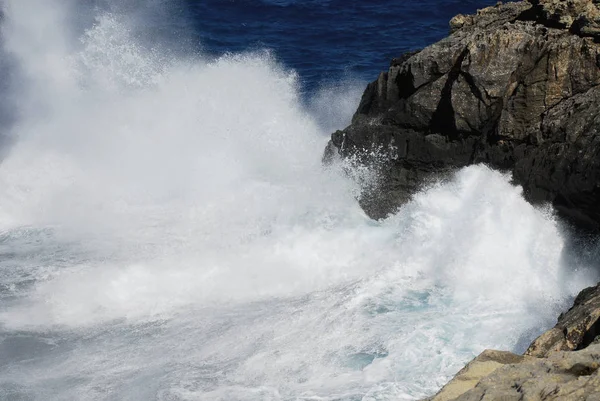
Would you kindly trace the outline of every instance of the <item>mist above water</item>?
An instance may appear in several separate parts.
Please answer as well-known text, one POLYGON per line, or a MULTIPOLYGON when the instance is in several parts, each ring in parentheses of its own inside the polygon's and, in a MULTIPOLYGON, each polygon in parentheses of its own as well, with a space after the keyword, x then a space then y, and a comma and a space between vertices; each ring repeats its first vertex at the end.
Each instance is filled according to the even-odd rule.
POLYGON ((299 77, 268 51, 208 57, 196 52, 168 51, 165 45, 149 45, 138 35, 147 13, 129 13, 137 8, 107 4, 84 10, 74 2, 40 0, 6 1, 3 28, 4 52, 14 60, 12 147, 0 167, 0 398, 54 400, 351 400, 412 399, 432 393, 467 361, 485 348, 520 349, 552 322, 573 295, 596 279, 585 264, 572 260, 565 251, 567 241, 550 210, 532 208, 506 176, 479 165, 460 170, 452 180, 429 187, 387 220, 371 221, 354 200, 361 188, 338 166, 323 168, 320 158, 330 132, 347 124, 359 98, 361 84, 350 80, 321 88, 307 101, 300 97, 299 77))

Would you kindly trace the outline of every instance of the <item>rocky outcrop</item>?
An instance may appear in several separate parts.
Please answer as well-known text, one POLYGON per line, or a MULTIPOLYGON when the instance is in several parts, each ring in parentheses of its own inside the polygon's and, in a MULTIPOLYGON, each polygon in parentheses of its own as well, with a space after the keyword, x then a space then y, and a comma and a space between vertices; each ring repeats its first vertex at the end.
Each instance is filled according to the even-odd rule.
POLYGON ((551 201, 560 213, 584 227, 600 231, 600 157, 600 44, 596 43, 600 10, 593 0, 533 0, 498 5, 478 11, 476 15, 459 15, 452 19, 449 37, 420 51, 392 60, 389 70, 368 86, 350 126, 333 134, 325 153, 326 160, 339 156, 377 167, 379 180, 363 192, 360 203, 372 218, 382 218, 394 211, 423 185, 442 174, 470 164, 484 163, 499 169, 512 171, 515 182, 524 187, 526 197, 533 202, 551 201))
POLYGON ((557 325, 534 341, 523 356, 501 351, 486 350, 463 369, 429 401, 458 401, 503 400, 539 401, 544 400, 600 400, 600 324, 598 320, 600 316, 600 285, 582 291, 569 311, 559 317, 557 325))
POLYGON ((462 372, 430 401, 494 401, 498 400, 513 401, 527 401, 558 400, 567 401, 600 400, 600 344, 595 344, 583 350, 575 352, 554 352, 546 358, 525 357, 512 354, 500 354, 496 351, 486 351, 469 364, 462 372), (472 377, 476 380, 463 379, 472 377))
MULTIPOLYGON (((359 202, 372 218, 382 218, 393 212, 425 184, 459 168, 476 163, 484 163, 499 169, 511 171, 515 182, 523 186, 525 195, 532 202, 551 201, 558 211, 582 227, 600 232, 600 3, 593 0, 531 0, 497 5, 481 10, 474 15, 459 15, 450 20, 450 37, 419 51, 392 60, 390 67, 367 87, 350 126, 333 134, 324 154, 325 161, 338 157, 369 166, 377 171, 378 180, 365 188, 359 202)), ((437 401, 508 400, 600 400, 600 284, 580 292, 571 309, 559 317, 556 326, 536 339, 523 355, 488 350, 473 360, 431 400, 437 401)))
POLYGON ((596 37, 600 31, 599 27, 600 17, 600 13, 595 4, 599 1, 593 1, 571 0, 567 1, 563 0, 538 0, 534 2, 533 11, 536 13, 537 19, 547 26, 571 30, 573 32, 582 36, 596 37))
POLYGON ((499 368, 509 364, 517 364, 524 361, 526 357, 503 351, 486 350, 468 364, 455 376, 453 380, 443 387, 438 394, 430 399, 430 401, 451 401, 477 386, 481 380, 489 376, 499 368))
POLYGON ((525 354, 530 356, 541 357, 545 357, 554 351, 569 351, 582 349, 586 347, 596 340, 600 334, 600 283, 597 286, 588 288, 582 291, 575 300, 572 308, 565 313, 561 314, 555 327, 540 336, 530 345, 525 354))

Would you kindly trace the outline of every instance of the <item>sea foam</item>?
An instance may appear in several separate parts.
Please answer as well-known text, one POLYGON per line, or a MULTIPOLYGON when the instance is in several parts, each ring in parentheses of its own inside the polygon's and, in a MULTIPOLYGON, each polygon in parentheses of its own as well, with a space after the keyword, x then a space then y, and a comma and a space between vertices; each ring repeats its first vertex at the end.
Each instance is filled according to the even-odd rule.
POLYGON ((0 262, 2 346, 12 349, 1 365, 0 395, 66 400, 289 400, 412 399, 432 393, 467 361, 485 348, 520 350, 547 326, 577 291, 597 278, 568 255, 566 238, 550 209, 536 209, 523 200, 521 189, 510 184, 510 177, 477 165, 462 170, 451 180, 427 187, 394 215, 382 221, 369 220, 355 201, 361 189, 342 166, 323 167, 320 159, 330 131, 347 123, 360 95, 359 84, 351 81, 324 88, 306 102, 300 95, 298 76, 268 51, 210 57, 191 50, 183 55, 144 43, 135 32, 141 18, 99 7, 91 25, 81 31, 78 4, 51 0, 12 1, 6 3, 3 29, 4 51, 15 60, 15 120, 9 128, 13 145, 0 167, 0 248, 5 258, 0 262))

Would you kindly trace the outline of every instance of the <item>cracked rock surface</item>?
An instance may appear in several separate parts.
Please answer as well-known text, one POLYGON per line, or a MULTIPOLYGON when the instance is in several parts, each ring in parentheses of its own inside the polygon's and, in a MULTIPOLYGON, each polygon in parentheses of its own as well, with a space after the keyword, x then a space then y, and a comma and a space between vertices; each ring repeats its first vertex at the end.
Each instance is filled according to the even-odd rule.
POLYGON ((568 401, 583 400, 600 400, 600 284, 584 290, 579 294, 570 310, 560 316, 556 326, 536 339, 530 346, 524 355, 516 355, 509 352, 486 350, 464 368, 429 401, 485 401, 490 400, 525 401, 560 400, 568 401))
POLYGON ((498 5, 478 11, 475 15, 457 15, 450 23, 451 33, 449 37, 418 52, 410 53, 393 60, 389 69, 368 86, 350 126, 333 134, 324 158, 353 156, 362 163, 374 165, 376 158, 380 181, 363 193, 360 203, 372 218, 382 218, 393 212, 424 184, 453 169, 476 163, 484 163, 496 168, 513 172, 514 182, 523 185, 526 197, 533 202, 551 201, 557 210, 580 226, 596 231, 600 230, 600 159, 600 67, 600 45, 595 34, 600 16, 598 5, 592 0, 533 0, 498 5))
POLYGON ((555 352, 546 358, 525 357, 497 351, 485 351, 468 365, 439 393, 429 400, 434 401, 486 401, 503 400, 507 401, 578 400, 600 400, 600 344, 594 344, 583 350, 574 352, 555 352))

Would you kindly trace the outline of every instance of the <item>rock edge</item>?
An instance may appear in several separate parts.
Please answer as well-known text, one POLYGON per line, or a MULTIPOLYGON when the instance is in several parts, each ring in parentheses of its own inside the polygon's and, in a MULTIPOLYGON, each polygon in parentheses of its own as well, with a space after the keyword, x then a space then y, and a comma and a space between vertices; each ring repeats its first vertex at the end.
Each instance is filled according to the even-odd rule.
POLYGON ((378 169, 379 181, 364 191, 359 201, 369 216, 376 219, 385 217, 407 201, 425 183, 457 168, 478 163, 513 173, 514 181, 523 186, 526 198, 533 202, 551 202, 558 212, 583 228, 600 233, 600 167, 600 115, 597 111, 600 101, 600 12, 594 0, 531 0, 492 6, 469 16, 460 15, 452 18, 450 36, 420 51, 406 54, 392 61, 390 67, 367 87, 350 126, 333 134, 324 156, 326 162, 336 157, 349 158, 378 169))

